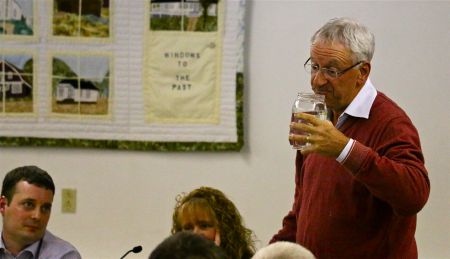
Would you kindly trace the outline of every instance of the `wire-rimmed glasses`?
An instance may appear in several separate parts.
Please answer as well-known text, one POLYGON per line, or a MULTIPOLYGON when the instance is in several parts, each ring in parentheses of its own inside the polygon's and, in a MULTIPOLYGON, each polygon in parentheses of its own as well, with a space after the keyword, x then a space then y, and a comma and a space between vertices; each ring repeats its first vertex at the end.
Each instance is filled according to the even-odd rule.
POLYGON ((317 64, 315 64, 311 63, 311 57, 307 59, 307 60, 304 64, 305 71, 313 75, 317 74, 320 70, 324 76, 330 79, 335 79, 339 77, 351 69, 363 63, 364 63, 364 61, 360 61, 349 67, 345 69, 341 70, 339 70, 333 67, 328 68, 326 67, 321 67, 317 64))

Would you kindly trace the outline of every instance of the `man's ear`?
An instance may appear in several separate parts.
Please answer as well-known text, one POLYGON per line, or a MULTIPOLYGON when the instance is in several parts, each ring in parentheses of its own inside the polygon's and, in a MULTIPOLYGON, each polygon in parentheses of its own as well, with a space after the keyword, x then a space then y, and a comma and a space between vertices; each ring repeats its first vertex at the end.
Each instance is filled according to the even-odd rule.
POLYGON ((0 199, 0 213, 3 215, 5 211, 6 205, 7 207, 8 202, 7 198, 5 196, 1 196, 0 199))
POLYGON ((360 65, 359 69, 360 73, 357 80, 359 85, 363 86, 368 78, 371 70, 371 64, 367 62, 366 62, 361 65, 360 65))

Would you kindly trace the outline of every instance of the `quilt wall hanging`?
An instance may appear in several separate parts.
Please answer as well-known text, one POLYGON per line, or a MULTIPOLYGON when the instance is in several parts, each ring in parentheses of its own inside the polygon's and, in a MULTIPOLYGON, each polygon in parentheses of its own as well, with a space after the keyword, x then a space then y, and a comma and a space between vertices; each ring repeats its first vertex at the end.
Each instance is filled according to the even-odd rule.
POLYGON ((245 0, 0 0, 0 146, 50 146, 87 147, 167 151, 205 151, 240 150, 243 145, 243 55, 245 0))

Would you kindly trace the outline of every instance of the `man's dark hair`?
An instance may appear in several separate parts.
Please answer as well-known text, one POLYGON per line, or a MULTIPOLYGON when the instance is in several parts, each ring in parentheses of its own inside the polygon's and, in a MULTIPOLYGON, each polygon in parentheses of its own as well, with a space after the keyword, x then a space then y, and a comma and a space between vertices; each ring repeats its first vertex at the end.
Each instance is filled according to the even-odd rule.
POLYGON ((215 244, 214 242, 194 233, 185 231, 181 231, 174 234, 170 236, 161 242, 152 252, 149 257, 149 259, 228 259, 227 257, 220 247, 215 244))
POLYGON ((51 177, 47 172, 36 166, 22 166, 14 169, 7 173, 3 181, 1 195, 6 197, 9 205, 15 192, 15 188, 17 183, 21 181, 25 181, 36 186, 50 190, 54 195, 55 191, 55 186, 53 181, 51 177))

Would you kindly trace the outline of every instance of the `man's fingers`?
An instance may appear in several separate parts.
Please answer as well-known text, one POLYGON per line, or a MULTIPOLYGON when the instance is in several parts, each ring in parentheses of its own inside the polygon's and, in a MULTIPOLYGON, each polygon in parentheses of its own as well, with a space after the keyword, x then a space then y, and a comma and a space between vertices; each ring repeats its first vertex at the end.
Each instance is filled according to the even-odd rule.
POLYGON ((294 116, 299 119, 303 120, 304 122, 309 123, 316 126, 319 124, 320 120, 314 115, 306 113, 296 113, 294 116))
POLYGON ((301 132, 311 133, 315 131, 315 129, 313 125, 309 125, 302 122, 297 123, 293 122, 290 124, 290 128, 301 132))

